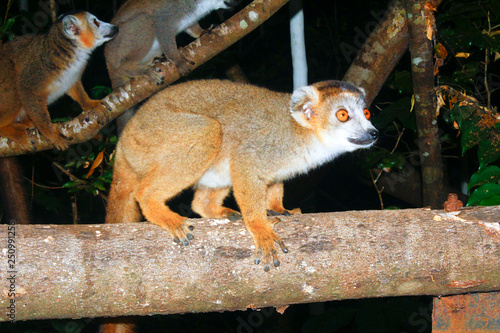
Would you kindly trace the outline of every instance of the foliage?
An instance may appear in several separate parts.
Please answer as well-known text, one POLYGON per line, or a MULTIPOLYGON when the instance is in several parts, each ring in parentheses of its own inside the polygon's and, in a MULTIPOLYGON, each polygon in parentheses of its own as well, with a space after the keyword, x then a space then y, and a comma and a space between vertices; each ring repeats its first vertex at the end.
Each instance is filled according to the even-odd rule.
POLYGON ((16 20, 19 16, 15 16, 6 20, 7 21, 3 22, 2 21, 0 17, 0 41, 7 37, 10 39, 13 26, 16 20))
MULTIPOLYGON (((467 205, 487 205, 500 204, 499 196, 500 192, 498 163, 500 159, 500 116, 497 110, 499 99, 500 78, 497 74, 500 63, 500 33, 500 5, 498 1, 483 0, 471 2, 466 0, 452 1, 446 0, 438 7, 436 46, 436 81, 439 87, 437 91, 440 133, 443 152, 447 152, 447 167, 453 175, 453 168, 457 168, 457 163, 453 162, 459 159, 463 170, 478 168, 476 173, 461 176, 470 177, 468 191, 474 190, 467 205), (471 162, 459 157, 468 154, 468 150, 476 150, 477 158, 471 162)), ((409 164, 418 166, 418 162, 409 159, 417 154, 415 117, 412 111, 412 95, 411 74, 406 68, 400 68, 393 73, 387 85, 397 94, 395 101, 384 107, 374 120, 377 127, 382 130, 387 138, 402 139, 398 148, 393 150, 373 151, 371 158, 371 164, 388 173, 397 173, 409 164), (400 137, 401 129, 408 129, 404 136, 400 137)))
POLYGON ((3 39, 7 37, 11 37, 13 27, 14 23, 18 18, 20 16, 16 16, 9 18, 8 16, 10 8, 12 5, 12 0, 9 0, 7 4, 6 9, 5 18, 2 20, 1 16, 0 19, 0 44, 3 39))
MULTIPOLYGON (((85 145, 91 149, 79 150, 72 146, 68 151, 63 153, 66 157, 67 162, 64 166, 71 179, 62 186, 68 190, 68 193, 78 193, 82 191, 89 193, 95 196, 108 191, 112 180, 112 154, 116 146, 117 138, 113 133, 112 128, 108 127, 102 131, 108 135, 99 135, 92 141, 92 145, 85 145)), ((111 92, 111 88, 104 86, 96 86, 92 88, 92 98, 97 99, 101 99, 111 92)))
POLYGON ((92 152, 72 159, 63 166, 71 176, 71 180, 65 183, 63 187, 68 189, 68 193, 76 193, 80 191, 84 191, 94 195, 107 191, 112 178, 112 171, 111 154, 113 151, 117 140, 116 135, 95 146, 92 152))
POLYGON ((476 2, 449 2, 445 12, 442 16, 442 21, 449 24, 449 28, 443 29, 440 37, 451 52, 452 56, 446 69, 442 71, 441 81, 458 88, 456 90, 448 86, 441 87, 438 91, 438 97, 443 97, 438 103, 446 108, 444 112, 445 118, 460 130, 460 142, 462 149, 462 155, 472 148, 477 149, 477 160, 478 170, 469 178, 468 191, 474 190, 469 198, 468 205, 500 205, 500 170, 496 165, 500 160, 500 115, 497 108, 499 100, 494 98, 500 87, 499 76, 494 73, 499 65, 495 62, 500 56, 500 3, 496 1, 485 0, 476 2))

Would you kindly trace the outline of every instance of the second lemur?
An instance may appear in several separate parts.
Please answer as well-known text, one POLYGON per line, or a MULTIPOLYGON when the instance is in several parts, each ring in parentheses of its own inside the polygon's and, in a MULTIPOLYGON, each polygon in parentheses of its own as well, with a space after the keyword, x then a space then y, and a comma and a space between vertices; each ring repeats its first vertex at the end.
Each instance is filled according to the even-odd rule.
POLYGON ((189 61, 179 52, 176 41, 176 34, 185 31, 195 38, 199 37, 203 31, 197 21, 214 10, 230 8, 237 0, 128 0, 121 7, 111 22, 119 26, 120 32, 114 40, 106 45, 105 50, 106 61, 109 74, 114 88, 121 86, 131 79, 145 75, 157 81, 161 81, 154 69, 150 67, 153 63, 154 58, 164 55, 177 67, 181 75, 185 75, 190 72, 189 61))
POLYGON ((66 93, 81 105, 83 110, 89 110, 99 105, 100 101, 90 99, 82 86, 81 77, 86 64, 93 50, 115 36, 118 31, 118 27, 99 20, 90 13, 81 11, 61 16, 46 33, 30 36, 21 36, 0 46, 0 136, 8 137, 28 149, 26 128, 36 127, 57 149, 66 149, 70 143, 61 133, 57 125, 52 123, 47 106, 55 101, 66 93))

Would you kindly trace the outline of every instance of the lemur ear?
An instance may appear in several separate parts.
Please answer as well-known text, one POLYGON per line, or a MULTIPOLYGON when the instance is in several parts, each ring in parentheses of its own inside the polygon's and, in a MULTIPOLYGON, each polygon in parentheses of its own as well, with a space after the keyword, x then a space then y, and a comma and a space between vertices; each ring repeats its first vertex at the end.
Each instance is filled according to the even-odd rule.
POLYGON ((306 86, 297 89, 293 92, 290 105, 290 109, 292 117, 303 127, 312 128, 311 120, 318 116, 315 111, 316 106, 319 101, 319 96, 317 91, 314 87, 310 86, 306 86))
POLYGON ((78 19, 75 16, 71 15, 65 15, 62 20, 63 30, 66 35, 70 37, 76 36, 80 34, 80 30, 79 23, 78 19))
POLYGON ((366 94, 365 89, 359 86, 356 87, 361 91, 361 92, 363 96, 364 99, 366 96, 366 94))

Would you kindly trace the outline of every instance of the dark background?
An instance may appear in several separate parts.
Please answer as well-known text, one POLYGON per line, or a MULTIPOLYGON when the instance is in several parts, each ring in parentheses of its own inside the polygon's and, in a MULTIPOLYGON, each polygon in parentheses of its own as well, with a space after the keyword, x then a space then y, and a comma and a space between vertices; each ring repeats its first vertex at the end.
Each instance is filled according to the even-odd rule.
MULTIPOLYGON (((291 305, 282 316, 271 309, 256 311, 158 316, 138 319, 144 332, 430 332, 430 298, 421 297, 356 300, 306 305, 291 305)), ((341 79, 364 41, 384 14, 389 1, 358 0, 344 1, 318 0, 304 2, 306 42, 310 83, 331 79, 341 79)), ((376 163, 374 152, 391 150, 395 143, 394 128, 377 126, 382 134, 376 148, 344 155, 332 162, 286 183, 285 208, 300 207, 304 213, 364 209, 380 209, 379 197, 371 182, 368 169, 376 163)), ((292 92, 292 71, 289 36, 289 12, 286 6, 249 35, 195 71, 185 79, 208 78, 225 78, 225 71, 237 63, 252 83, 280 91, 292 92)), ((77 190, 74 185, 63 187, 70 180, 50 164, 55 160, 64 166, 75 157, 67 154, 48 151, 21 157, 32 198, 32 211, 36 223, 74 223, 75 208, 78 216, 77 223, 104 223, 106 191, 110 186, 106 182, 98 195, 84 186, 77 190)), ((468 16, 484 24, 491 1, 444 0, 439 9, 438 20, 439 38, 450 51, 474 51, 471 60, 480 63, 484 47, 477 40, 477 34, 461 18, 468 16)), ((408 114, 411 91, 411 80, 409 74, 409 55, 406 54, 370 108, 376 126, 378 117, 385 110, 398 105, 408 114)), ((91 332, 96 330, 97 320, 84 320, 40 321, 11 324, 0 324, 0 332, 91 332)), ((456 131, 455 138, 443 140, 447 183, 457 188, 478 167, 469 155, 461 156, 460 148, 456 141, 456 131)), ((19 15, 13 28, 15 35, 30 31, 30 22, 38 24, 42 31, 48 27, 49 19, 39 1, 29 1, 29 12, 20 12, 15 0, 7 17, 19 15)), ((60 1, 59 14, 76 9, 88 10, 102 20, 109 22, 121 1, 60 1)), ((83 79, 86 90, 110 86, 101 46, 94 54, 86 69, 83 79)), ((455 76, 457 72, 464 72, 475 81, 477 73, 465 70, 463 64, 449 58, 437 81, 464 86, 455 76)), ((81 112, 77 104, 65 97, 50 107, 52 117, 73 117, 81 112)), ((79 146, 76 151, 79 157, 91 156, 103 146, 109 145, 109 138, 114 134, 114 125, 110 124, 97 141, 102 143, 79 146)), ((415 121, 411 119, 400 127, 407 127, 401 147, 403 159, 416 151, 415 136, 411 126, 415 121)), ((197 217, 189 209, 192 192, 187 191, 169 203, 171 207, 186 216, 197 217)), ((201 25, 205 27, 219 23, 250 2, 242 1, 236 10, 220 13, 215 13, 202 20, 201 25)), ((408 208, 413 205, 383 192, 384 207, 408 208)), ((492 86, 498 86, 498 64, 490 66, 492 86)), ((75 165, 67 167, 82 179, 88 168, 71 169, 75 165)), ((193 40, 182 33, 178 39, 180 46, 193 40)), ((499 22, 500 6, 494 5, 498 10, 491 13, 493 22, 499 22)), ((477 90, 476 97, 484 101, 484 95, 477 90)), ((98 98, 99 90, 93 89, 91 94, 98 98)), ((0 15, 4 16, 5 6, 0 5, 0 15)), ((499 94, 495 91, 492 101, 497 102, 499 94)), ((228 205, 235 207, 234 201, 230 199, 228 205)))

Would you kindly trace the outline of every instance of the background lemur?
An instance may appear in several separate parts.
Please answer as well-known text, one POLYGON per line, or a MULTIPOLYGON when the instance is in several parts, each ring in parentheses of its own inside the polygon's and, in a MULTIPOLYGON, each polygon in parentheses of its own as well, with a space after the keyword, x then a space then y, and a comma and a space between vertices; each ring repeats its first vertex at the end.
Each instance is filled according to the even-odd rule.
POLYGON ((108 71, 114 88, 121 86, 132 78, 146 75, 155 80, 160 80, 157 73, 150 67, 155 57, 159 57, 162 53, 175 64, 181 75, 186 75, 190 70, 188 65, 189 61, 179 52, 175 38, 178 33, 185 31, 195 38, 199 37, 203 31, 197 21, 214 10, 228 8, 237 0, 127 0, 119 10, 111 22, 120 27, 120 32, 116 38, 105 46, 105 54, 108 71))
POLYGON ((80 79, 90 54, 96 47, 113 38, 119 30, 116 26, 100 21, 93 15, 87 12, 78 12, 68 15, 63 15, 53 25, 47 33, 33 36, 22 36, 4 44, 0 48, 0 109, 0 135, 16 140, 20 144, 26 145, 26 128, 34 126, 59 149, 65 149, 69 145, 68 141, 64 140, 56 125, 52 124, 47 106, 66 93, 81 105, 84 110, 93 108, 101 102, 90 99, 83 88, 80 79))
POLYGON ((178 241, 185 245, 193 238, 184 218, 169 209, 165 202, 187 187, 195 186, 195 193, 191 208, 203 217, 238 217, 239 213, 221 205, 232 187, 246 226, 253 237, 258 255, 263 258, 267 271, 271 262, 278 266, 275 243, 286 253, 286 248, 267 218, 267 212, 285 214, 289 212, 283 206, 283 181, 326 162, 343 153, 370 146, 376 141, 378 133, 370 122, 363 91, 345 82, 327 81, 297 89, 293 94, 279 93, 250 85, 225 81, 208 80, 187 82, 167 88, 150 98, 138 111, 125 128, 118 143, 115 158, 113 181, 109 197, 106 223, 117 223, 139 221, 142 213, 147 220, 164 228, 178 241))
MULTIPOLYGON (((80 79, 90 53, 97 47, 114 36, 118 30, 116 26, 100 21, 92 14, 85 12, 77 12, 61 16, 45 34, 18 37, 11 41, 0 45, 0 136, 9 138, 28 149, 30 145, 27 141, 27 129, 34 126, 59 149, 65 149, 70 144, 62 136, 57 125, 52 123, 47 106, 66 93, 79 103, 83 109, 91 109, 100 102, 89 99, 83 87, 80 79)), ((14 157, 0 159, 0 181, 2 188, 3 209, 7 212, 8 219, 13 219, 18 223, 28 223, 27 205, 24 197, 20 169, 14 157)))

